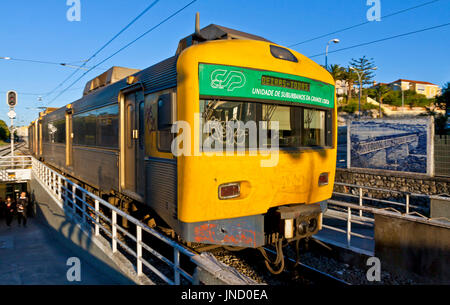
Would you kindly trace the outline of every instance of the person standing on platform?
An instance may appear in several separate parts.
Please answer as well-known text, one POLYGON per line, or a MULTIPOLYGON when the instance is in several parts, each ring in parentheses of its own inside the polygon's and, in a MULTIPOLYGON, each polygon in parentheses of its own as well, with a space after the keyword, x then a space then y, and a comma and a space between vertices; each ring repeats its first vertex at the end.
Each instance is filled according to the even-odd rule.
POLYGON ((0 197, 0 218, 3 218, 5 214, 5 204, 2 197, 0 197))
POLYGON ((27 219, 27 215, 28 199, 25 192, 23 192, 19 195, 21 196, 18 198, 16 206, 17 209, 18 223, 20 227, 22 221, 23 219, 23 224, 26 228, 27 219))
POLYGON ((6 223, 8 227, 10 227, 14 215, 15 209, 15 205, 13 201, 12 201, 10 197, 7 197, 5 204, 6 212, 6 223))

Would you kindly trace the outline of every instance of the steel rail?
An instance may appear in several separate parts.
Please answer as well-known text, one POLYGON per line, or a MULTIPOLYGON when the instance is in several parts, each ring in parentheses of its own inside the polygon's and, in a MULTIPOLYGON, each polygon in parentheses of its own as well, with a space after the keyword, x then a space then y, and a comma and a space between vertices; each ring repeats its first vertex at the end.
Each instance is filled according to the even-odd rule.
MULTIPOLYGON (((299 261, 297 268, 299 268, 311 275, 319 278, 319 280, 324 282, 341 285, 351 285, 351 284, 347 282, 332 275, 317 269, 313 267, 300 262, 299 261)), ((272 250, 267 247, 263 247, 266 251, 276 255, 276 252, 272 250)), ((285 258, 294 263, 297 261, 285 255, 284 256, 285 258)))
MULTIPOLYGON (((6 145, 6 147, 0 149, 0 157, 6 156, 11 153, 11 149, 10 145, 6 145)), ((23 142, 21 142, 14 145, 15 150, 20 148, 26 144, 23 142)))

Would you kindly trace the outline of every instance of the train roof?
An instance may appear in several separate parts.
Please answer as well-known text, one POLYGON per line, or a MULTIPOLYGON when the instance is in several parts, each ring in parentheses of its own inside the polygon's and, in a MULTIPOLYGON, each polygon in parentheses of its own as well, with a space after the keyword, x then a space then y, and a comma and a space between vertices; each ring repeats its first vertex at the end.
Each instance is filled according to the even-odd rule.
POLYGON ((114 66, 109 69, 103 73, 91 80, 86 83, 84 91, 83 96, 88 94, 100 88, 116 82, 124 78, 136 73, 140 71, 139 69, 134 69, 116 66, 114 66))
MULTIPOLYGON (((148 94, 170 88, 176 87, 177 81, 177 72, 176 68, 178 56, 184 49, 195 43, 196 35, 195 33, 180 40, 177 50, 176 55, 169 58, 143 70, 120 67, 115 66, 98 76, 87 82, 83 93, 83 97, 71 104, 72 108, 75 113, 97 108, 118 102, 119 91, 131 85, 127 82, 128 76, 133 76, 135 80, 141 84, 144 90, 144 94, 148 94)), ((242 39, 256 40, 270 42, 270 41, 262 37, 244 32, 213 24, 210 24, 199 31, 202 40, 196 43, 213 40, 242 39)), ((52 117, 50 116, 46 119, 53 119, 60 116, 65 106, 57 110, 52 117)))
MULTIPOLYGON (((131 75, 142 85, 144 90, 144 94, 155 92, 170 88, 175 87, 177 82, 177 75, 176 68, 177 56, 174 56, 138 72, 131 75)), ((122 79, 113 83, 97 89, 71 104, 72 108, 75 113, 97 108, 118 102, 119 91, 129 86, 127 82, 127 77, 122 79)), ((65 105, 62 109, 66 109, 65 105)))
POLYGON ((211 24, 199 30, 199 34, 194 33, 180 40, 176 53, 178 55, 185 49, 195 43, 195 40, 199 38, 203 41, 218 40, 241 39, 245 39, 262 41, 271 43, 272 42, 263 37, 248 33, 229 28, 215 24, 211 24))

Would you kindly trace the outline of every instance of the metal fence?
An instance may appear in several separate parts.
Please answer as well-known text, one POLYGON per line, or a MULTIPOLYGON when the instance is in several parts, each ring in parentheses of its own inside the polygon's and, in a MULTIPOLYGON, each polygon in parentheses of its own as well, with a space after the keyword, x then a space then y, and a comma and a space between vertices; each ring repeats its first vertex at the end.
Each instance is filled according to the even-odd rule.
POLYGON ((336 182, 335 184, 339 186, 344 187, 347 192, 334 192, 332 200, 328 200, 328 208, 325 214, 322 227, 331 231, 339 233, 338 235, 328 236, 320 231, 316 238, 339 247, 345 248, 353 251, 371 256, 374 254, 374 215, 377 214, 399 217, 412 221, 419 219, 427 222, 431 224, 443 224, 439 221, 446 220, 441 217, 435 219, 424 216, 420 211, 425 207, 411 204, 411 198, 419 198, 426 199, 429 203, 431 198, 447 201, 450 205, 450 198, 437 196, 431 196, 420 194, 383 189, 336 182), (388 200, 371 197, 367 195, 368 191, 384 193, 388 196, 393 193, 397 193, 397 201, 392 199, 388 200), (362 239, 373 245, 367 247, 363 246, 362 239), (340 200, 333 199, 338 197, 340 200))
MULTIPOLYGON (((190 274, 179 265, 183 256, 195 266, 205 269, 201 257, 187 248, 155 230, 140 222, 136 219, 117 208, 101 198, 91 193, 43 164, 32 157, 33 175, 46 187, 47 191, 57 199, 60 205, 67 213, 75 217, 83 228, 88 228, 96 238, 102 233, 109 238, 112 252, 116 254, 120 246, 132 259, 138 276, 142 275, 144 266, 165 283, 178 285, 183 283, 198 284, 198 280, 194 274, 190 274), (157 240, 172 249, 172 255, 164 255, 151 246, 146 241, 149 237, 157 240), (121 226, 118 222, 118 217, 125 219, 130 223, 134 224, 135 228, 133 232, 121 226), (167 268, 161 268, 161 263, 165 264, 167 268), (130 246, 130 239, 135 246, 130 246), (123 241, 126 236, 127 242, 123 241)), ((245 278, 239 284, 245 284, 245 278)))
POLYGON ((450 135, 436 135, 434 141, 435 176, 450 177, 450 135))
POLYGON ((30 156, 3 156, 1 157, 0 158, 0 170, 4 170, 23 169, 31 169, 32 165, 32 160, 30 156))
POLYGON ((338 129, 338 140, 337 153, 337 157, 336 166, 339 168, 347 168, 347 126, 339 126, 338 129))
POLYGON ((24 172, 28 171, 28 175, 24 175, 29 177, 29 170, 31 170, 32 164, 32 160, 30 156, 4 156, 0 158, 0 182, 10 182, 14 181, 23 176, 24 172))
POLYGON ((393 210, 398 209, 405 214, 416 213, 420 213, 425 214, 429 212, 429 202, 430 196, 422 194, 381 188, 368 186, 349 184, 351 183, 335 182, 335 190, 333 193, 333 199, 338 199, 347 202, 356 203, 360 206, 366 206, 384 209, 388 209, 389 208, 393 210), (343 191, 335 191, 338 187, 343 191))

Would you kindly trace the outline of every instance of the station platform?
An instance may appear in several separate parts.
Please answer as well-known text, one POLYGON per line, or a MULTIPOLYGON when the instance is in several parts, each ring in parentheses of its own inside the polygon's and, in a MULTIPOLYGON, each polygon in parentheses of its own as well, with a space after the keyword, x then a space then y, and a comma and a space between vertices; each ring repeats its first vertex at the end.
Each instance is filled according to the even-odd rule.
POLYGON ((29 218, 26 227, 18 226, 17 219, 13 219, 11 227, 7 227, 5 219, 0 219, 0 285, 53 285, 76 284, 93 285, 120 284, 121 281, 111 276, 103 270, 106 266, 98 266, 98 264, 93 264, 93 260, 86 259, 76 252, 64 245, 59 239, 54 237, 57 232, 51 232, 51 229, 36 218, 29 218), (81 262, 81 282, 69 282, 67 278, 67 272, 72 265, 66 266, 67 260, 71 257, 78 257, 81 262))
POLYGON ((29 217, 26 227, 18 225, 17 217, 13 219, 11 227, 7 227, 5 218, 0 218, 0 285, 102 285, 135 284, 133 282, 109 265, 92 254, 83 247, 64 237, 61 230, 69 230, 76 234, 76 230, 65 219, 63 212, 51 207, 51 203, 39 202, 36 217, 29 217), (77 257, 80 261, 81 281, 71 281, 67 280, 67 274, 72 265, 67 265, 67 260, 72 257, 77 257))

